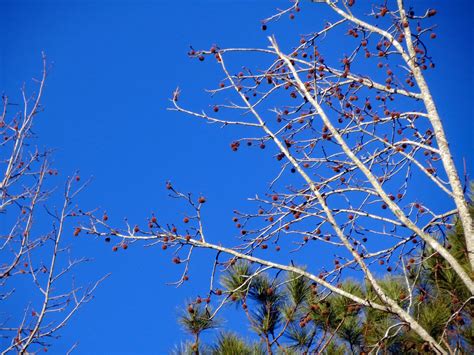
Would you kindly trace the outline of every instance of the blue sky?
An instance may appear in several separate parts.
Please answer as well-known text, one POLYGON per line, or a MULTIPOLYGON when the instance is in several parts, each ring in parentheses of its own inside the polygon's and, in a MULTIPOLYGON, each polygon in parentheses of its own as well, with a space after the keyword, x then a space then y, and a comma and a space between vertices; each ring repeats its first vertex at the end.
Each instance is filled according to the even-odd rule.
MULTIPOLYGON (((79 168, 81 176, 94 176, 94 182, 79 199, 84 208, 102 207, 117 224, 125 217, 137 224, 154 212, 164 221, 178 221, 185 215, 182 205, 168 198, 164 185, 169 178, 182 190, 203 194, 209 199, 203 216, 208 222, 208 234, 229 244, 235 232, 232 221, 232 210, 245 208, 247 197, 266 192, 276 167, 270 154, 244 150, 235 155, 229 148, 229 142, 240 137, 238 130, 217 128, 167 110, 172 91, 179 85, 183 91, 183 100, 194 109, 207 108, 210 103, 203 90, 216 84, 221 77, 219 69, 211 60, 200 63, 187 57, 188 47, 207 48, 216 43, 222 46, 268 46, 266 35, 274 33, 283 44, 298 40, 298 34, 314 31, 314 24, 325 20, 329 13, 303 1, 302 10, 295 21, 284 20, 269 26, 267 33, 260 31, 260 20, 274 13, 275 7, 287 5, 286 1, 9 1, 2 0, 0 29, 3 36, 0 46, 0 89, 19 101, 19 90, 24 81, 32 88, 30 78, 40 75, 42 50, 53 65, 48 79, 44 101, 45 111, 37 118, 38 145, 56 148, 55 163, 62 179, 79 168)), ((179 269, 170 263, 171 254, 155 248, 130 247, 126 252, 112 253, 109 246, 98 240, 74 239, 70 240, 76 254, 92 256, 95 260, 81 271, 81 279, 92 280, 108 272, 113 274, 97 291, 96 298, 73 319, 50 351, 60 353, 79 340, 79 353, 164 353, 184 338, 176 319, 177 309, 187 297, 205 293, 209 276, 209 253, 202 253, 195 259, 190 282, 180 289, 165 285, 178 277, 179 269)), ((473 169, 472 118, 473 53, 471 20, 472 4, 467 1, 421 1, 440 10, 436 19, 438 39, 431 49, 438 69, 427 76, 440 109, 458 168, 462 170, 464 157, 469 171, 473 169)), ((236 315, 226 325, 237 329, 242 321, 236 315)))

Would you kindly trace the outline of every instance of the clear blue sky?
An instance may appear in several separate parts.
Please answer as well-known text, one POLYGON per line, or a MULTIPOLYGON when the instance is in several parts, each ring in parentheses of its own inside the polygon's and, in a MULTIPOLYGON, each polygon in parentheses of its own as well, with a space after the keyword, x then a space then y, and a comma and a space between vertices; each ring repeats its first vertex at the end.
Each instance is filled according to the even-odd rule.
MULTIPOLYGON (((0 89, 16 100, 22 83, 39 74, 41 69, 41 50, 45 51, 53 67, 48 78, 44 100, 45 112, 40 115, 36 126, 40 145, 56 148, 55 163, 63 178, 79 168, 82 176, 94 176, 94 182, 79 201, 86 208, 101 206, 117 224, 127 216, 132 223, 140 223, 154 211, 164 221, 180 220, 184 213, 179 204, 166 198, 165 181, 170 179, 183 190, 204 194, 209 199, 203 216, 208 222, 208 234, 230 244, 235 231, 232 221, 232 209, 245 209, 247 198, 266 191, 276 167, 270 154, 257 154, 253 151, 232 153, 228 144, 239 136, 239 131, 230 129, 223 130, 166 110, 171 93, 178 84, 182 88, 187 104, 195 108, 206 108, 210 102, 202 89, 214 85, 221 75, 215 63, 191 61, 186 54, 191 44, 197 48, 207 48, 215 42, 221 46, 268 46, 266 36, 272 32, 283 42, 315 29, 314 24, 326 20, 326 11, 302 1, 302 12, 295 21, 284 20, 270 27, 267 33, 260 31, 260 20, 272 14, 277 6, 284 7, 288 1, 2 1, 0 5, 0 89)), ((79 353, 165 353, 184 337, 176 321, 177 309, 187 297, 205 293, 209 275, 207 253, 202 253, 195 259, 190 282, 178 290, 164 283, 176 280, 179 269, 170 264, 171 255, 156 248, 146 249, 134 246, 125 252, 112 253, 109 245, 97 240, 71 238, 76 255, 88 255, 96 260, 80 272, 81 279, 95 279, 110 271, 113 276, 96 292, 96 298, 73 319, 50 351, 60 353, 79 340, 79 353)), ((473 98, 472 5, 470 1, 439 1, 421 2, 439 10, 437 43, 430 48, 438 68, 428 78, 446 126, 446 130, 459 168, 464 157, 471 172, 473 167, 473 98)), ((235 316, 225 326, 236 329, 243 323, 235 316)))

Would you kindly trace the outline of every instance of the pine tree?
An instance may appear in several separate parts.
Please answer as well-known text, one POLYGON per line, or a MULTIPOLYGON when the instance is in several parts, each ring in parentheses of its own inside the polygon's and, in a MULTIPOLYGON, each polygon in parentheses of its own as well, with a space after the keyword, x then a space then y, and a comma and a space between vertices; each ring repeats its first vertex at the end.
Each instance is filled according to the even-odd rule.
MULTIPOLYGON (((259 343, 252 343, 233 333, 220 332, 214 342, 208 345, 199 345, 197 340, 193 343, 187 343, 179 354, 261 354, 265 353, 302 354, 313 352, 328 354, 365 354, 375 349, 385 353, 399 353, 416 354, 430 351, 429 346, 393 314, 368 307, 363 307, 340 295, 319 291, 318 286, 302 276, 289 273, 283 278, 279 275, 273 275, 269 272, 256 272, 249 262, 239 261, 229 267, 220 279, 224 294, 228 293, 231 300, 240 306, 247 316, 249 327, 259 339, 259 343)), ((436 339, 462 354, 472 353, 474 349, 474 325, 472 321, 474 306, 470 292, 444 259, 427 247, 422 255, 420 265, 411 265, 408 259, 404 272, 386 276, 378 281, 390 297, 399 300, 399 305, 411 312, 416 320, 436 339)), ((218 322, 209 319, 205 304, 200 304, 192 313, 188 311, 180 320, 187 331, 197 339, 202 331, 218 327, 218 322)), ((458 221, 445 238, 446 246, 467 272, 471 273, 462 226, 458 221)), ((339 287, 357 296, 376 302, 378 297, 369 284, 358 280, 345 280, 339 287)), ((470 211, 474 216, 474 206, 471 202, 470 211)))

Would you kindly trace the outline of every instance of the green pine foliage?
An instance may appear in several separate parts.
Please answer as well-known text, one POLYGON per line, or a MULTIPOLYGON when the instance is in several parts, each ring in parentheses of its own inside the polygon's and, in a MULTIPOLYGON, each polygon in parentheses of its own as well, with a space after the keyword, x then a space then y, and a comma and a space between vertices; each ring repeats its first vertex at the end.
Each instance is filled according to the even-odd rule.
MULTIPOLYGON (((259 272, 249 263, 238 261, 229 267, 220 280, 224 295, 229 295, 229 301, 239 306, 246 314, 249 328, 255 333, 257 342, 248 342, 234 333, 220 332, 214 341, 206 345, 199 344, 199 333, 218 327, 218 322, 210 318, 209 306, 204 303, 190 305, 180 320, 186 331, 195 337, 194 343, 184 343, 176 354, 303 354, 315 352, 329 355, 350 354, 366 354, 375 349, 385 353, 394 353, 418 354, 430 351, 428 345, 422 340, 393 314, 361 306, 346 298, 330 293, 300 275, 291 274, 272 276, 271 272, 259 272)), ((474 326, 472 319, 474 308, 469 292, 456 274, 445 261, 427 247, 421 256, 422 262, 408 271, 406 276, 399 274, 388 275, 378 281, 388 295, 409 311, 420 324, 436 339, 442 344, 447 344, 459 354, 474 353, 474 326)), ((466 270, 471 273, 461 224, 457 222, 445 237, 446 246, 466 270)), ((381 302, 368 283, 347 279, 338 286, 360 298, 381 302)), ((474 216, 474 206, 470 211, 474 216)))
POLYGON ((219 334, 215 343, 212 347, 211 355, 232 355, 236 354, 247 355, 264 355, 265 352, 259 343, 250 343, 250 344, 240 337, 233 333, 222 333, 219 334))
POLYGON ((218 324, 216 320, 211 318, 211 311, 209 308, 202 306, 202 302, 201 304, 188 305, 187 309, 179 319, 179 321, 183 327, 185 331, 191 334, 195 335, 200 333, 208 329, 216 328, 218 324))

